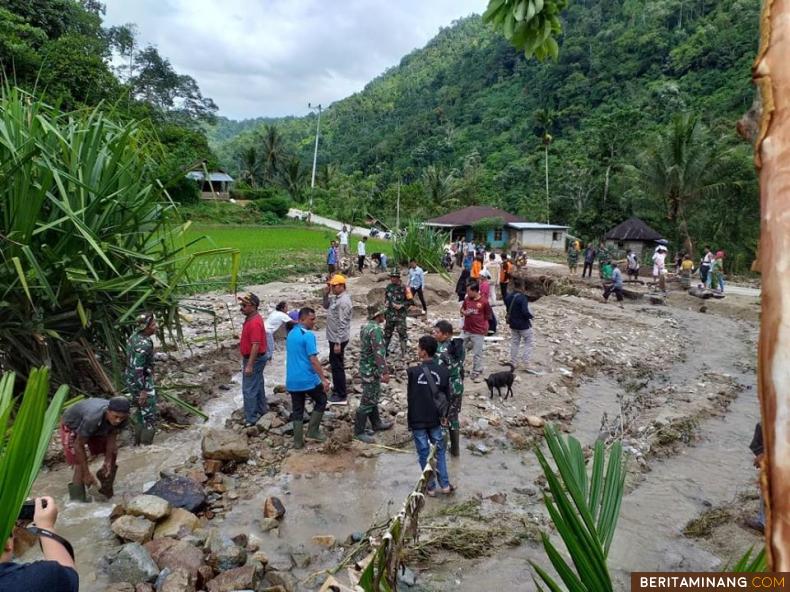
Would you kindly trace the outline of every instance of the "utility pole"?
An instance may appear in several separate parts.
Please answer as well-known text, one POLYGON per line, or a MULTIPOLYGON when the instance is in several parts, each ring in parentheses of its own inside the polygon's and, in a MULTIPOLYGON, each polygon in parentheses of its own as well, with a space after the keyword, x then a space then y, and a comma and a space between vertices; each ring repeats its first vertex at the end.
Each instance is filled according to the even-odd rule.
POLYGON ((400 213, 400 179, 398 179, 397 186, 397 190, 396 213, 396 231, 399 231, 400 213))
MULTIPOLYGON (((311 188, 308 217, 308 221, 312 218, 313 202, 313 198, 315 183, 317 159, 320 129, 320 121, 322 108, 321 104, 317 104, 318 113, 315 142, 313 163, 312 168, 311 188)), ((309 102, 307 107, 314 110, 314 108, 309 102)))

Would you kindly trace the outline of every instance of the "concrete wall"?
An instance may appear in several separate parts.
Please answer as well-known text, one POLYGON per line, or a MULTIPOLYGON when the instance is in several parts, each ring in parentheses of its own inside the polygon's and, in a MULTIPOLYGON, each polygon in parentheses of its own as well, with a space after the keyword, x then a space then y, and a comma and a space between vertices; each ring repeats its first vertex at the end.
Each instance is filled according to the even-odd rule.
POLYGON ((517 240, 525 247, 541 247, 561 250, 565 250, 565 245, 566 231, 562 229, 556 230, 528 229, 518 231, 517 236, 517 240))

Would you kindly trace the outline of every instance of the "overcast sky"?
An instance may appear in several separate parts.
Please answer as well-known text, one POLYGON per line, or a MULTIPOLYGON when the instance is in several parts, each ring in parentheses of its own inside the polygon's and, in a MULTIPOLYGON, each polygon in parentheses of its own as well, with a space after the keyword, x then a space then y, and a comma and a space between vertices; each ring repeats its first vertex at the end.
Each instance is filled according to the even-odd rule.
POLYGON ((301 115, 307 113, 307 102, 328 104, 362 89, 366 83, 389 67, 397 64, 403 55, 426 44, 442 26, 449 26, 453 20, 485 10, 486 0, 243 0, 106 0, 105 26, 134 22, 138 27, 139 43, 155 45, 179 73, 189 74, 196 79, 204 95, 213 98, 220 108, 220 114, 235 119, 263 116, 301 115))

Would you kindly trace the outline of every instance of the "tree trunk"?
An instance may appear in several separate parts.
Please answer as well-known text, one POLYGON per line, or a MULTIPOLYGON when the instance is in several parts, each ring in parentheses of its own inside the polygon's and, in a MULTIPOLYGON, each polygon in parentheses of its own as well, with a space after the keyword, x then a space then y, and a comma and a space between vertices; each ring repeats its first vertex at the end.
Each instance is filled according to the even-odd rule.
POLYGON ((759 265, 762 272, 762 306, 758 376, 765 453, 761 481, 766 508, 766 541, 769 566, 773 571, 790 571, 790 423, 786 420, 790 415, 790 308, 787 303, 787 296, 790 292, 790 276, 786 272, 790 258, 790 59, 790 0, 765 0, 761 20, 760 48, 753 67, 753 76, 761 94, 763 108, 759 135, 755 147, 755 163, 759 171, 761 210, 761 231, 759 253, 759 265))

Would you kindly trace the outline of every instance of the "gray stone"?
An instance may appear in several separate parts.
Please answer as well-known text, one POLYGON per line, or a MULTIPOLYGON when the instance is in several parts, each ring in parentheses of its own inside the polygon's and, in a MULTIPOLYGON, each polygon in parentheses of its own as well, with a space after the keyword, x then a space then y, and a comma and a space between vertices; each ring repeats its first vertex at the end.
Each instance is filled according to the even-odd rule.
POLYGON ((204 458, 227 461, 245 461, 250 458, 250 451, 248 441, 246 435, 237 433, 231 430, 209 429, 203 436, 201 447, 204 458))
POLYGON ((211 562, 215 569, 221 572, 227 571, 243 565, 246 560, 246 553, 245 549, 239 546, 229 537, 215 530, 211 532, 207 544, 208 548, 211 554, 211 562))
POLYGON ((195 512, 204 506, 206 502, 206 497, 201 485, 195 481, 189 478, 181 476, 165 476, 157 482, 149 489, 145 493, 150 495, 157 496, 166 500, 175 508, 183 508, 191 512, 195 512))
POLYGON ((112 531, 123 540, 144 544, 152 538, 154 532, 155 524, 149 520, 140 516, 124 515, 115 520, 110 527, 112 531))
POLYGON ((155 522, 157 522, 170 514, 171 510, 171 504, 166 500, 158 496, 144 494, 135 497, 126 504, 126 513, 136 516, 141 516, 155 522))
POLYGON ((159 573, 159 569, 146 550, 139 543, 128 543, 122 547, 118 553, 112 560, 108 569, 108 575, 111 582, 128 582, 134 584, 149 582, 153 582, 159 573))
POLYGON ((416 585, 417 575, 412 570, 405 566, 398 570, 397 575, 398 581, 408 587, 412 587, 416 585))
POLYGON ((270 571, 266 573, 266 580, 273 586, 280 586, 287 592, 294 592, 297 588, 297 580, 293 575, 287 572, 279 571, 270 571))
POLYGON ((280 524, 278 520, 274 518, 264 518, 260 520, 260 527, 263 532, 268 532, 275 529, 279 528, 280 524))

